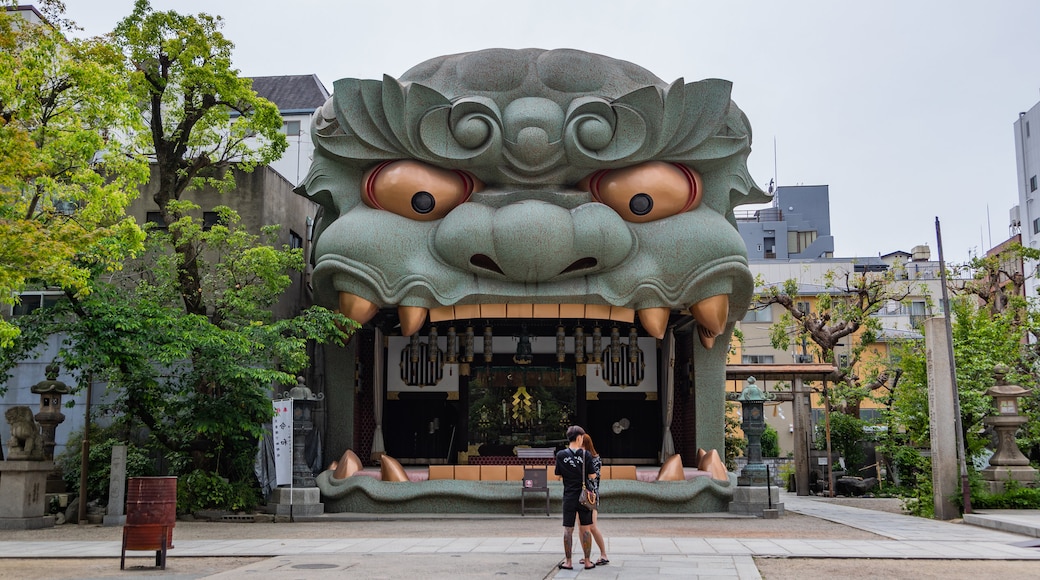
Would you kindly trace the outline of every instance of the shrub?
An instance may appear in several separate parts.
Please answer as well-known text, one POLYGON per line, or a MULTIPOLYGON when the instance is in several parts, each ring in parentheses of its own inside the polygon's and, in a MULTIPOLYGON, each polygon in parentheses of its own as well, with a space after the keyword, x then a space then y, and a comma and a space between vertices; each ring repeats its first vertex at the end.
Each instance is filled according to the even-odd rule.
POLYGON ((771 458, 780 456, 779 437, 777 430, 771 426, 767 424, 764 431, 761 436, 761 448, 762 456, 771 458))
MULTIPOLYGON (((103 505, 108 504, 112 448, 117 445, 127 445, 127 457, 126 472, 127 478, 155 475, 153 462, 134 441, 127 442, 120 429, 113 427, 102 428, 92 424, 88 457, 87 502, 96 501, 103 505)), ((81 430, 70 435, 64 452, 54 459, 60 469, 68 489, 78 492, 80 483, 83 431, 81 430)))
POLYGON ((1004 493, 1000 494, 993 494, 973 488, 971 500, 972 508, 985 509, 1040 509, 1040 489, 1025 487, 1019 482, 1015 480, 1009 480, 1005 482, 1004 493))
POLYGON ((179 513, 192 513, 206 509, 236 511, 250 511, 258 504, 258 492, 255 485, 250 482, 230 482, 215 473, 201 470, 196 470, 178 478, 177 507, 179 513))

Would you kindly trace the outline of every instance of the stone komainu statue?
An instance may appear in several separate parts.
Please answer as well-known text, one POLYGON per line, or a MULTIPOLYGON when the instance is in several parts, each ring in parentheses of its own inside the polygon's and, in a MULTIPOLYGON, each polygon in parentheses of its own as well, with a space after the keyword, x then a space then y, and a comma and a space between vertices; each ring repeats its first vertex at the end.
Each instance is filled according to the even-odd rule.
POLYGON ((7 460, 27 460, 42 461, 44 457, 43 442, 40 425, 36 422, 30 408, 26 406, 17 406, 7 410, 5 415, 10 427, 10 435, 8 455, 7 460))

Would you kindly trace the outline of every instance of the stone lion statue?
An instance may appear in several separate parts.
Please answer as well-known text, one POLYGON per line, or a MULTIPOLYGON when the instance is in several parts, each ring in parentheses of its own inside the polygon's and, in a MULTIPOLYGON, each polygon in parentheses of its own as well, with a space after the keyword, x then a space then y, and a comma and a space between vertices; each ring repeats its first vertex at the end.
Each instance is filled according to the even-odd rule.
POLYGON ((10 426, 10 434, 8 460, 44 460, 43 439, 40 426, 35 420, 31 409, 26 406, 16 406, 7 410, 5 416, 10 426))

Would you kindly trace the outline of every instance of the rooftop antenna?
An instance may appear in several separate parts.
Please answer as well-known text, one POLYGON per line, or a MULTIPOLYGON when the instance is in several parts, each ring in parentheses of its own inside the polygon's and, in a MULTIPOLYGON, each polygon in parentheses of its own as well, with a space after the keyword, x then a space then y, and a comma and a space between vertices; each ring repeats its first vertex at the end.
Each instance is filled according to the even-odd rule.
MULTIPOLYGON (((774 153, 774 174, 773 179, 770 184, 769 192, 772 196, 778 186, 777 173, 777 143, 775 135, 773 139, 774 153)), ((778 207, 778 199, 774 194, 773 201, 773 208, 778 207)))

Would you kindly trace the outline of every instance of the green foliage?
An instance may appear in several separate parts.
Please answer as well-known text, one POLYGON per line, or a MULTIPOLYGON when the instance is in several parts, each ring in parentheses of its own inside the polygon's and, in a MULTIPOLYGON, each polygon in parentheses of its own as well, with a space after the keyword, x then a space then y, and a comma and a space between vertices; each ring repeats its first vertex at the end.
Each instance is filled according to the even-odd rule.
POLYGON ((193 513, 203 510, 249 511, 257 506, 259 498, 259 490, 249 482, 231 482, 213 473, 200 470, 196 470, 178 478, 177 495, 177 509, 179 513, 193 513))
POLYGON ((1010 479, 1005 482, 1004 493, 998 494, 992 494, 972 487, 971 501, 973 509, 1040 509, 1040 488, 1023 486, 1020 482, 1010 479))
MULTIPOLYGON (((128 440, 122 428, 117 426, 102 428, 92 424, 90 436, 90 447, 88 455, 87 501, 97 501, 104 505, 108 503, 110 482, 112 447, 119 445, 127 445, 126 473, 128 478, 154 475, 153 462, 142 448, 140 441, 128 440)), ((81 430, 70 435, 64 452, 55 458, 56 464, 60 469, 68 489, 78 491, 80 485, 83 431, 81 430)))
MULTIPOLYGON (((125 208, 137 195, 137 186, 147 179, 147 162, 143 157, 121 154, 109 145, 109 136, 134 131, 139 123, 117 51, 103 39, 68 39, 61 27, 30 23, 14 11, 0 10, 0 265, 0 304, 12 304, 26 287, 57 287, 79 296, 90 294, 95 276, 119 270, 123 261, 140 250, 144 235, 133 220, 125 217, 125 208)), ((0 347, 9 347, 20 329, 0 318, 0 347)), ((47 1, 42 5, 52 22, 67 24, 62 18, 63 4, 47 1)))
POLYGON ((777 322, 770 327, 770 341, 774 349, 784 350, 801 346, 812 353, 817 360, 829 363, 837 363, 836 348, 840 345, 847 346, 848 364, 838 366, 828 379, 832 385, 831 404, 843 411, 855 414, 860 402, 888 378, 884 368, 875 368, 861 365, 862 356, 868 347, 876 342, 881 329, 881 320, 875 316, 890 301, 904 301, 912 292, 910 282, 897 280, 894 272, 849 272, 831 271, 825 274, 823 290, 811 296, 804 293, 795 279, 787 280, 780 284, 766 285, 760 277, 755 284, 761 288, 754 302, 760 307, 776 304, 784 308, 785 312, 777 322), (799 303, 813 298, 812 308, 808 310, 799 309, 799 303))
MULTIPOLYGON (((854 416, 842 413, 832 412, 829 419, 830 423, 830 434, 832 450, 845 459, 845 464, 850 469, 862 465, 866 457, 863 447, 864 443, 870 439, 864 431, 866 422, 854 416)), ((819 424, 816 439, 818 448, 823 448, 826 438, 822 430, 825 425, 819 424)))
POLYGON ((740 422, 736 417, 736 413, 728 412, 736 407, 737 403, 731 402, 726 402, 727 407, 724 440, 725 461, 728 471, 736 471, 736 458, 743 455, 747 445, 746 439, 740 433, 740 422))
POLYGON ((148 127, 130 135, 127 144, 131 150, 148 155, 158 164, 160 188, 157 198, 162 211, 167 200, 177 199, 186 188, 208 185, 225 191, 234 185, 233 175, 224 170, 232 164, 246 172, 277 159, 288 145, 281 131, 282 121, 275 104, 257 96, 252 89, 250 79, 239 76, 239 71, 232 66, 231 55, 234 46, 220 31, 224 20, 207 14, 186 15, 173 11, 155 12, 147 0, 136 0, 133 12, 116 25, 113 35, 131 73, 130 86, 148 127))
POLYGON ((293 319, 271 321, 270 309, 288 284, 287 270, 303 265, 298 251, 274 248, 261 237, 240 231, 235 213, 226 211, 228 225, 205 232, 187 217, 177 222, 204 251, 201 262, 210 317, 186 313, 178 291, 175 253, 169 250, 169 235, 149 235, 146 256, 106 284, 98 283, 93 294, 43 310, 31 318, 42 331, 28 333, 37 338, 56 331, 68 335, 62 350, 63 365, 76 375, 107 383, 117 399, 114 410, 147 429, 151 441, 175 468, 204 469, 235 482, 251 479, 257 441, 272 412, 270 401, 274 385, 295 385, 295 376, 308 365, 307 345, 311 342, 343 342, 357 324, 335 313, 315 306, 293 319))
POLYGON ((779 457, 780 453, 779 442, 779 436, 777 430, 770 425, 767 424, 764 431, 761 436, 761 451, 763 457, 779 457))

